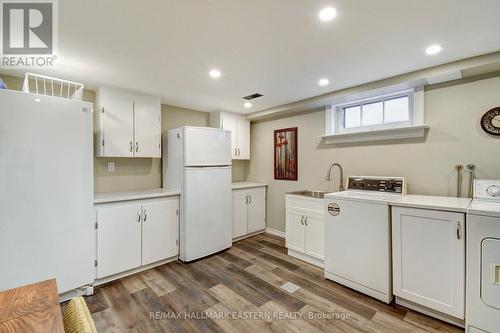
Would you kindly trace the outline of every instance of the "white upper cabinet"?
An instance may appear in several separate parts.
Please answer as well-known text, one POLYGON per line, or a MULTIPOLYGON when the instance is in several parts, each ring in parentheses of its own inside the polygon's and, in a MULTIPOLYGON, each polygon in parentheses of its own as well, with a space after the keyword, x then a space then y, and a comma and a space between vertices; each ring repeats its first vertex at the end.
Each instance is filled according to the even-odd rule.
POLYGON ((134 133, 134 121, 133 96, 128 92, 117 89, 105 87, 101 87, 97 93, 96 100, 96 110, 100 133, 100 139, 98 143, 98 156, 121 157, 133 157, 134 133))
POLYGON ((236 159, 246 160, 250 160, 250 122, 244 119, 238 119, 236 129, 237 127, 237 142, 236 146, 238 155, 237 155, 236 159))
POLYGON ((116 88, 103 86, 99 88, 96 94, 96 104, 98 136, 96 153, 98 157, 138 157, 161 158, 161 103, 160 98, 137 93, 116 88))
POLYGON ((136 157, 148 157, 161 158, 161 102, 159 98, 153 96, 139 95, 134 95, 134 123, 135 143, 134 152, 136 157))
POLYGON ((241 160, 246 160, 250 159, 250 121, 245 119, 244 115, 227 112, 214 112, 210 114, 210 126, 226 130, 231 132, 232 159, 241 160))

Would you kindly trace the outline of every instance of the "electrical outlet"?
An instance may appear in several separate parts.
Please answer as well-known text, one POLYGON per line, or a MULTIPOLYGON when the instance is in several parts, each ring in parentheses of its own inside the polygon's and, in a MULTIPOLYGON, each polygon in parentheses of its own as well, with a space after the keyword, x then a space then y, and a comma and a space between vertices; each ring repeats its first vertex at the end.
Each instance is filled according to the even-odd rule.
POLYGON ((115 162, 108 162, 108 172, 115 172, 115 162))

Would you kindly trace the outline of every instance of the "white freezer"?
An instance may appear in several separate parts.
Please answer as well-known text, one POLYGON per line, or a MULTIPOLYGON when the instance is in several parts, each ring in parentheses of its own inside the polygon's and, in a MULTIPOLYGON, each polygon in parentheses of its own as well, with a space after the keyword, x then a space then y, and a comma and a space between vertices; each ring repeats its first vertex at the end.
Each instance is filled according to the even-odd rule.
POLYGON ((198 127, 185 127, 184 130, 185 141, 184 150, 184 166, 220 166, 231 165, 231 134, 227 131, 222 131, 216 128, 198 127))
POLYGON ((95 248, 93 204, 93 183, 92 104, 65 99, 10 91, 0 90, 0 268, 0 291, 45 279, 56 278, 59 293, 65 292, 93 282, 95 273, 93 261, 95 248))
POLYGON ((231 167, 225 167, 184 168, 184 175, 183 208, 184 216, 181 231, 180 258, 184 261, 192 261, 228 248, 232 246, 232 217, 231 204, 232 200, 231 179, 231 167))

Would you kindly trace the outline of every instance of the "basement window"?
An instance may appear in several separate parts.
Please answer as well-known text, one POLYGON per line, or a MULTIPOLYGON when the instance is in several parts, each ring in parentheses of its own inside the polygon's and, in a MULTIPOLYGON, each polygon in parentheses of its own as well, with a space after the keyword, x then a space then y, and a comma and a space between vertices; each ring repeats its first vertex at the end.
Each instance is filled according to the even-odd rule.
POLYGON ((423 136, 427 127, 423 122, 423 89, 408 89, 370 97, 332 105, 328 106, 326 112, 326 135, 320 136, 326 139, 326 143, 382 140, 394 138, 402 138, 423 136))

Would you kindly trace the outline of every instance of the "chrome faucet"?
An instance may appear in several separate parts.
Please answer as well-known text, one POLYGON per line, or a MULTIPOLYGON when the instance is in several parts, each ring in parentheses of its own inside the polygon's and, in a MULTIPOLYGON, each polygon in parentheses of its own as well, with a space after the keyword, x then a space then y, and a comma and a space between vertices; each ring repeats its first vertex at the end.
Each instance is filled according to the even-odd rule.
POLYGON ((332 163, 327 172, 326 181, 330 181, 331 179, 331 171, 333 167, 337 166, 339 169, 340 174, 339 191, 344 191, 344 184, 343 169, 341 165, 337 163, 332 163))

